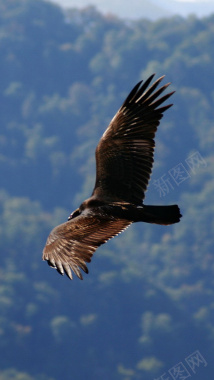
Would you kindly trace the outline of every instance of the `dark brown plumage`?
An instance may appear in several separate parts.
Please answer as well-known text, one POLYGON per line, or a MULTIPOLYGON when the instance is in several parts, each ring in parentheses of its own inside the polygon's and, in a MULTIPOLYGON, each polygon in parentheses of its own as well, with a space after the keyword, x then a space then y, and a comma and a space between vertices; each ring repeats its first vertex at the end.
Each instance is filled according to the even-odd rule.
POLYGON ((174 93, 169 93, 163 96, 159 97, 169 84, 163 86, 156 90, 163 77, 159 78, 149 87, 154 75, 151 75, 145 83, 139 82, 133 89, 110 123, 102 137, 96 149, 96 181, 92 196, 81 204, 79 208, 72 213, 66 222, 54 228, 48 238, 43 253, 43 260, 47 260, 48 264, 56 269, 61 274, 66 273, 72 280, 72 271, 82 280, 81 269, 88 274, 86 262, 90 262, 94 251, 101 245, 128 227, 132 223, 138 221, 167 225, 179 222, 181 215, 177 205, 165 206, 144 206, 143 201, 152 170, 154 148, 155 144, 154 139, 157 128, 165 110, 173 105, 160 106, 174 93))

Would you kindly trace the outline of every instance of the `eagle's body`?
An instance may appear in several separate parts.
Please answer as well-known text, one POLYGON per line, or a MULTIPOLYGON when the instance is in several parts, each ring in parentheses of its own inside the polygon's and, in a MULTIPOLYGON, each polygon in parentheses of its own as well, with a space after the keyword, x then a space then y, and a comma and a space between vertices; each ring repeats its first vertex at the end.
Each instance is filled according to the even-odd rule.
POLYGON ((173 94, 167 94, 158 99, 158 96, 168 87, 169 83, 154 91, 163 78, 162 76, 148 88, 154 74, 143 84, 141 82, 136 85, 108 126, 99 143, 96 150, 96 180, 94 189, 91 197, 83 202, 78 209, 69 216, 68 221, 54 228, 50 234, 43 252, 43 259, 47 261, 49 265, 57 269, 60 274, 66 273, 72 280, 72 270, 82 280, 81 268, 84 272, 89 273, 85 262, 90 262, 93 254, 97 247, 124 230, 133 222, 145 222, 166 225, 179 222, 181 215, 177 205, 165 206, 144 206, 143 201, 152 170, 154 149, 155 144, 154 139, 157 128, 165 110, 172 105, 158 107, 173 94))

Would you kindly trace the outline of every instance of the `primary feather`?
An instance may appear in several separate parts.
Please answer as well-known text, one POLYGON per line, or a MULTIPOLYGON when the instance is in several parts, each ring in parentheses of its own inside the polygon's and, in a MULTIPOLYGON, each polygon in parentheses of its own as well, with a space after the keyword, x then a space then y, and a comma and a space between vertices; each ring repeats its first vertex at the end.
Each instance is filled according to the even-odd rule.
POLYGON ((96 149, 96 181, 92 196, 81 204, 79 208, 71 214, 68 221, 54 228, 48 238, 43 253, 43 258, 61 274, 66 273, 72 280, 72 271, 82 280, 81 270, 88 274, 86 263, 90 262, 93 254, 98 247, 128 227, 131 223, 140 221, 166 225, 179 222, 181 215, 177 205, 167 206, 145 206, 143 202, 152 170, 155 143, 154 139, 156 131, 165 110, 172 106, 170 105, 161 106, 174 92, 159 97, 170 84, 157 88, 164 77, 160 77, 149 87, 154 75, 152 75, 145 82, 141 81, 134 87, 110 123, 103 135, 96 149))

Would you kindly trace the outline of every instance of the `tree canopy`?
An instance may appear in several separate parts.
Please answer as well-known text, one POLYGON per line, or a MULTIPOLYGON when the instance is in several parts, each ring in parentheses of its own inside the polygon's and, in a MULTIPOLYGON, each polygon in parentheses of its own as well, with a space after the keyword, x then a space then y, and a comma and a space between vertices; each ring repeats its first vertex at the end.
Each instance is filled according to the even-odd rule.
POLYGON ((1 249, 0 282, 0 345, 1 351, 0 380, 42 380, 71 379, 152 380, 160 378, 164 374, 173 379, 171 370, 181 361, 194 379, 210 380, 213 374, 214 318, 213 288, 214 268, 213 254, 214 172, 213 86, 214 80, 214 15, 201 19, 192 16, 187 19, 176 17, 152 22, 144 19, 132 22, 101 14, 93 7, 63 11, 53 4, 40 0, 0 0, 0 105, 0 169, 1 177, 0 200, 0 245, 1 249), (132 87, 154 72, 158 75, 166 74, 165 83, 172 82, 171 89, 176 91, 173 97, 174 106, 164 116, 156 136, 155 164, 146 200, 146 204, 179 203, 183 217, 180 225, 164 227, 141 224, 132 226, 125 234, 115 238, 97 251, 89 267, 90 273, 83 282, 61 278, 40 259, 47 235, 52 227, 65 220, 72 210, 91 193, 94 184, 95 168, 94 151, 100 137, 132 87), (202 356, 193 371, 186 359, 196 351, 202 356))

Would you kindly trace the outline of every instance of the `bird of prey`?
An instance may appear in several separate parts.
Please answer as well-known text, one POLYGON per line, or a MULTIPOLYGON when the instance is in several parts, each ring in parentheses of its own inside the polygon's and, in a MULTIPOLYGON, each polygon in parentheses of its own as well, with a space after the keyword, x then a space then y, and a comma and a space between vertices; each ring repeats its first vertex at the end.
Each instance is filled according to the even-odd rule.
POLYGON ((152 74, 145 82, 141 81, 132 90, 110 123, 100 140, 96 149, 96 182, 91 197, 86 200, 69 216, 68 221, 54 228, 48 238, 43 253, 43 260, 47 261, 50 266, 57 269, 60 274, 66 274, 72 280, 72 271, 81 279, 83 278, 80 269, 88 274, 86 263, 90 262, 93 254, 98 247, 124 230, 134 222, 143 222, 167 225, 179 222, 181 217, 178 205, 160 206, 145 205, 143 202, 152 170, 155 143, 154 139, 156 131, 164 112, 173 104, 162 105, 174 92, 160 96, 170 83, 157 88, 164 76, 158 79, 150 85, 155 74, 152 74))

